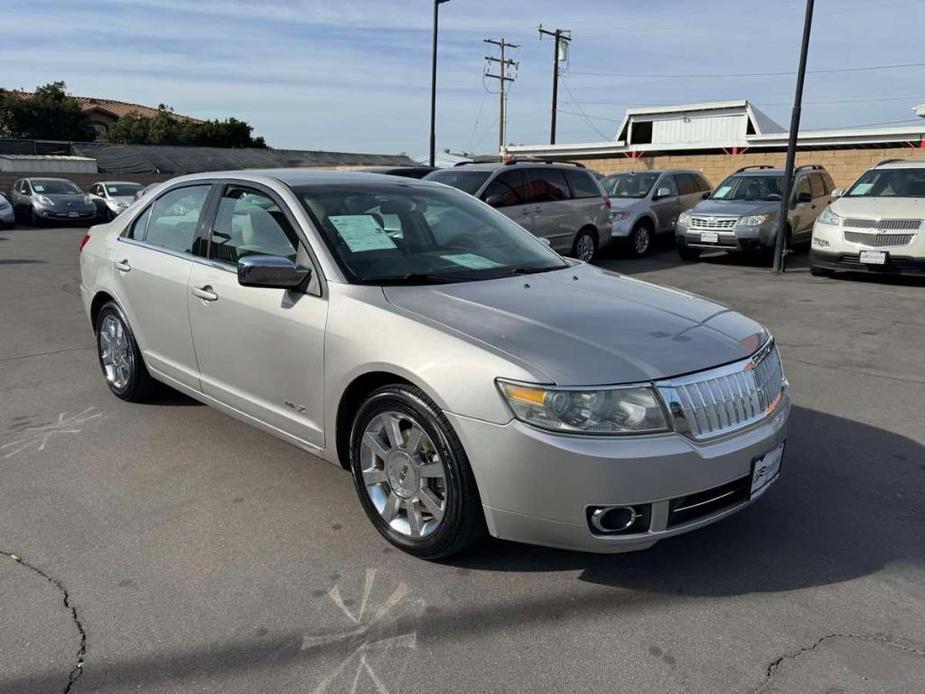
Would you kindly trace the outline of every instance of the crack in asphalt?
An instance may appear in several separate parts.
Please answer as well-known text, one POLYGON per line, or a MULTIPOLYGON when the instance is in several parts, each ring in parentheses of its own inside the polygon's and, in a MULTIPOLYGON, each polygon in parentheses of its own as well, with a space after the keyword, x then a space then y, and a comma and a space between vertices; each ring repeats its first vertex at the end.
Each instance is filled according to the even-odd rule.
POLYGON ((4 362, 31 358, 54 355, 71 352, 93 350, 93 347, 77 347, 73 348, 65 348, 51 351, 26 354, 0 358, 0 362, 4 362))
POLYGON ((70 611, 72 619, 80 634, 80 642, 78 650, 76 663, 69 673, 68 681, 64 689, 64 694, 68 694, 77 680, 82 675, 87 649, 87 632, 80 619, 75 606, 71 602, 70 593, 60 580, 50 575, 43 570, 30 563, 17 554, 0 550, 0 556, 6 556, 28 569, 40 575, 59 590, 62 594, 65 607, 70 611))
POLYGON ((830 633, 817 638, 813 643, 782 655, 770 662, 766 669, 764 680, 752 690, 754 694, 764 691, 770 683, 777 671, 785 661, 794 660, 816 651, 824 642, 834 639, 851 639, 879 643, 896 648, 920 657, 925 657, 925 651, 913 644, 900 642, 895 638, 885 634, 843 633, 830 633))

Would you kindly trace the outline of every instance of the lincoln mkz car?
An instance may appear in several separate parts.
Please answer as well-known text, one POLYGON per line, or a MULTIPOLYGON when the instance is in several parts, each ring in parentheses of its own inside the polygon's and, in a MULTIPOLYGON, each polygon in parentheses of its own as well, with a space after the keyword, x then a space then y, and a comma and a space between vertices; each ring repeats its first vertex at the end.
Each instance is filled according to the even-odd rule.
POLYGON ((597 552, 636 550, 724 518, 759 498, 779 476, 791 399, 775 343, 763 326, 713 302, 564 258, 497 210, 446 185, 374 174, 271 170, 201 174, 173 179, 134 203, 113 222, 90 229, 80 249, 81 289, 106 382, 115 395, 130 402, 150 397, 157 380, 351 471, 361 506, 380 534, 404 550, 427 559, 452 555, 484 534, 523 542, 597 552))

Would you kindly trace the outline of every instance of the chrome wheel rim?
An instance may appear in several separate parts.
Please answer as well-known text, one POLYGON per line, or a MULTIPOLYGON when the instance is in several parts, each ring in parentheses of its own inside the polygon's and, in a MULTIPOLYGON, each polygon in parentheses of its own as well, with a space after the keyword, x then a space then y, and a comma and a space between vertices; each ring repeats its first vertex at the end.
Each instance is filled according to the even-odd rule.
POLYGON ((587 234, 583 234, 577 239, 576 250, 576 255, 578 259, 588 263, 593 258, 594 252, 594 243, 592 238, 587 234))
POLYGON ((99 339, 100 356, 107 381, 113 387, 120 390, 127 386, 131 377, 133 366, 133 356, 128 337, 124 324, 115 315, 106 315, 101 323, 99 339))
POLYGON ((440 525, 446 510, 448 491, 443 463, 434 443, 417 421, 403 413, 388 411, 376 416, 367 424, 362 436, 360 454, 362 478, 368 496, 374 507, 390 528, 401 535, 415 539, 422 539, 434 533, 440 525))
POLYGON ((645 227, 641 227, 637 231, 634 238, 634 250, 639 255, 645 254, 649 247, 650 241, 650 236, 648 231, 645 227))

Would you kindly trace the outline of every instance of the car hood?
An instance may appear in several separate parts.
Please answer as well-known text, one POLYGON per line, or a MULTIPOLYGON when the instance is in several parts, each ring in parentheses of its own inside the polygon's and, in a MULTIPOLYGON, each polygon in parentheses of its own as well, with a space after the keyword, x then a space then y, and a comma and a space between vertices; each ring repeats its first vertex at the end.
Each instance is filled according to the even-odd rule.
POLYGON ((641 382, 675 376, 714 367, 750 356, 769 337, 761 325, 716 303, 676 290, 661 287, 586 265, 580 265, 560 271, 493 280, 440 285, 384 287, 385 296, 393 305, 512 355, 536 368, 538 377, 562 385, 590 385, 641 382))
POLYGON ((130 204, 135 200, 135 196, 113 196, 109 198, 110 201, 115 202, 130 204))
POLYGON ((644 198, 610 197, 611 205, 611 209, 616 210, 627 210, 647 204, 647 200, 644 198))
POLYGON ((925 198, 875 197, 860 197, 850 198, 842 197, 833 202, 831 206, 832 211, 841 216, 846 217, 869 218, 875 219, 886 218, 917 219, 925 218, 925 198))
POLYGON ((85 194, 53 194, 42 193, 38 194, 49 198, 53 202, 58 205, 65 205, 69 204, 76 205, 84 205, 91 204, 87 202, 85 194))
POLYGON ((725 201, 708 199, 700 202, 691 210, 691 214, 702 215, 733 216, 745 216, 780 212, 780 201, 769 201, 737 200, 725 201))

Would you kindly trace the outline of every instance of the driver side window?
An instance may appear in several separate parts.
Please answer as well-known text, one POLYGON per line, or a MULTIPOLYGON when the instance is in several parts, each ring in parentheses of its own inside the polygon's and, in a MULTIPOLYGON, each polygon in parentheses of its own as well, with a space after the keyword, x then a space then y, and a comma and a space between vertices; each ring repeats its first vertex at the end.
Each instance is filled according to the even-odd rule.
POLYGON ((268 195, 257 190, 236 186, 227 186, 222 196, 210 236, 209 258, 235 265, 241 258, 252 255, 263 255, 280 256, 296 261, 298 237, 277 203, 268 195))

